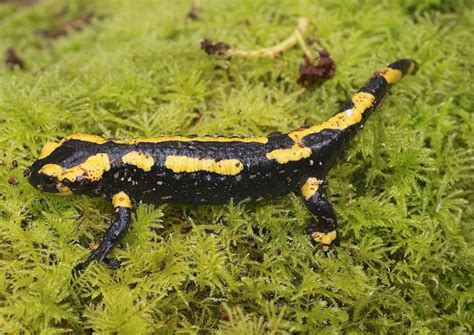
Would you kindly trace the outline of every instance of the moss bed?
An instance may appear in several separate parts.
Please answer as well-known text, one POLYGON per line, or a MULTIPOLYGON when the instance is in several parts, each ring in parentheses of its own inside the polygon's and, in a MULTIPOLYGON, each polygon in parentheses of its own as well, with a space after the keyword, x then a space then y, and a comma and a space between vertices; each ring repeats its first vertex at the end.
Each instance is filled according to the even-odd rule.
POLYGON ((13 0, 0 2, 0 159, 0 328, 2 333, 110 333, 203 334, 368 333, 472 333, 474 320, 473 259, 473 82, 473 10, 471 1, 416 0, 388 1, 199 1, 192 12, 192 1, 79 1, 13 0), (122 138, 163 134, 264 135, 322 121, 334 113, 377 69, 402 57, 414 57, 421 65, 417 75, 404 78, 393 90, 329 175, 330 195, 339 217, 342 244, 338 261, 324 256, 321 249, 313 246, 303 231, 310 216, 296 195, 259 205, 247 203, 200 207, 161 205, 140 207, 128 236, 114 254, 124 262, 117 272, 95 263, 79 279, 72 279, 71 268, 87 256, 90 242, 99 239, 113 215, 107 201, 80 196, 60 197, 38 193, 21 174, 35 159, 43 143, 79 132, 122 138), (315 88, 304 88, 297 84, 298 70, 303 61, 301 49, 293 48, 277 59, 247 59, 235 57, 227 61, 199 50, 202 39, 222 40, 236 48, 254 49, 275 44, 290 35, 302 14, 310 20, 306 37, 318 39, 336 62, 336 75, 315 88))

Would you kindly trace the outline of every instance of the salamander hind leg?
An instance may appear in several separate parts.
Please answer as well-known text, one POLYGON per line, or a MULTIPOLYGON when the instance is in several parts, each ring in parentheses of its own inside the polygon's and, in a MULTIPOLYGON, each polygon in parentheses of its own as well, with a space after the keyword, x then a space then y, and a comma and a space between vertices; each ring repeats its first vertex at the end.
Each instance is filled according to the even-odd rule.
POLYGON ((107 258, 107 256, 113 249, 124 237, 131 222, 131 201, 127 194, 120 192, 113 196, 112 200, 115 211, 115 219, 104 234, 99 246, 96 250, 92 251, 88 258, 83 262, 77 265, 74 270, 75 273, 81 273, 93 260, 107 264, 112 269, 116 269, 119 265, 118 261, 107 258))
POLYGON ((312 223, 306 228, 306 231, 314 242, 321 243, 326 254, 331 254, 337 257, 337 251, 334 247, 339 245, 339 241, 337 233, 337 219, 333 207, 327 197, 325 190, 327 186, 326 182, 315 177, 309 177, 303 183, 300 190, 305 204, 311 213, 313 217, 312 223))

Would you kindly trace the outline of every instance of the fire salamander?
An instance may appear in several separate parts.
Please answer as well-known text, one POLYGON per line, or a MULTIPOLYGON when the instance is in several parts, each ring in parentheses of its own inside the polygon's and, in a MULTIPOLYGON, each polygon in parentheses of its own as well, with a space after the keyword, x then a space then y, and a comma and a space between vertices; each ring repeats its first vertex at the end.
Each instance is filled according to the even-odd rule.
POLYGON ((401 59, 378 71, 342 108, 338 113, 321 123, 310 127, 297 129, 288 133, 264 137, 235 138, 217 137, 184 137, 180 136, 111 140, 95 135, 77 134, 69 136, 57 143, 47 142, 42 149, 38 160, 32 165, 28 177, 31 184, 41 191, 65 194, 85 194, 91 196, 103 196, 110 199, 115 209, 115 219, 105 233, 99 247, 90 254, 88 258, 76 267, 81 271, 93 260, 105 263, 115 269, 119 263, 106 257, 124 236, 130 224, 132 208, 141 203, 218 204, 249 199, 254 201, 284 196, 292 192, 298 192, 314 218, 306 230, 313 241, 321 243, 326 252, 335 253, 335 248, 339 243, 335 213, 325 191, 325 177, 334 163, 344 144, 356 134, 370 114, 381 102, 390 87, 405 75, 415 73, 416 63, 409 59, 401 59))

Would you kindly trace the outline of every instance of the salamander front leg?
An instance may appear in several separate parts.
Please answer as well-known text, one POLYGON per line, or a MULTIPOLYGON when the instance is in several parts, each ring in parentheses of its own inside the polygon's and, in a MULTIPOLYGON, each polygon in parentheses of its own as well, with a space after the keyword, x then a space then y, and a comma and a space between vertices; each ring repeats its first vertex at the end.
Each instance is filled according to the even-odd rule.
POLYGON ((301 193, 307 207, 317 222, 314 222, 307 227, 306 231, 310 236, 314 242, 322 243, 324 252, 337 256, 337 252, 334 247, 339 245, 339 240, 337 234, 337 219, 333 207, 327 198, 325 190, 327 186, 325 182, 314 177, 311 177, 306 179, 304 183, 301 187, 301 193))
POLYGON ((113 196, 112 202, 115 209, 115 218, 113 222, 106 231, 102 239, 98 248, 92 252, 86 260, 75 267, 75 272, 81 272, 93 261, 103 262, 108 265, 112 269, 117 269, 119 265, 118 261, 105 258, 121 240, 124 237, 131 222, 131 201, 127 194, 120 192, 113 196))

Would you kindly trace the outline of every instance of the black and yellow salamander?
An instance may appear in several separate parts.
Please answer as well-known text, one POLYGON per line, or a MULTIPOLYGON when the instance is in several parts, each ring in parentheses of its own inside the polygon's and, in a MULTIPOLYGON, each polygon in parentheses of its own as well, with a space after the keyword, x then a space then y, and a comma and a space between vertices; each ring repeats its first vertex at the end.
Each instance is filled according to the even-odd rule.
POLYGON ((254 201, 282 196, 296 191, 302 198, 314 219, 306 230, 313 240, 322 244, 325 252, 335 252, 334 246, 338 245, 336 216, 332 206, 325 193, 325 176, 333 165, 344 144, 356 134, 372 111, 379 105, 390 87, 404 76, 415 72, 416 63, 408 58, 397 61, 378 71, 342 108, 339 112, 322 123, 309 127, 294 130, 286 134, 263 137, 253 137, 245 138, 168 136, 119 140, 111 140, 95 135, 78 134, 69 136, 57 143, 46 143, 42 149, 39 158, 31 167, 28 178, 30 183, 40 191, 68 194, 84 194, 92 196, 103 196, 110 199, 115 209, 115 219, 105 233, 99 246, 77 269, 82 270, 93 260, 104 262, 114 269, 119 263, 106 257, 125 235, 130 224, 132 208, 141 203, 218 204, 249 199, 254 201))

